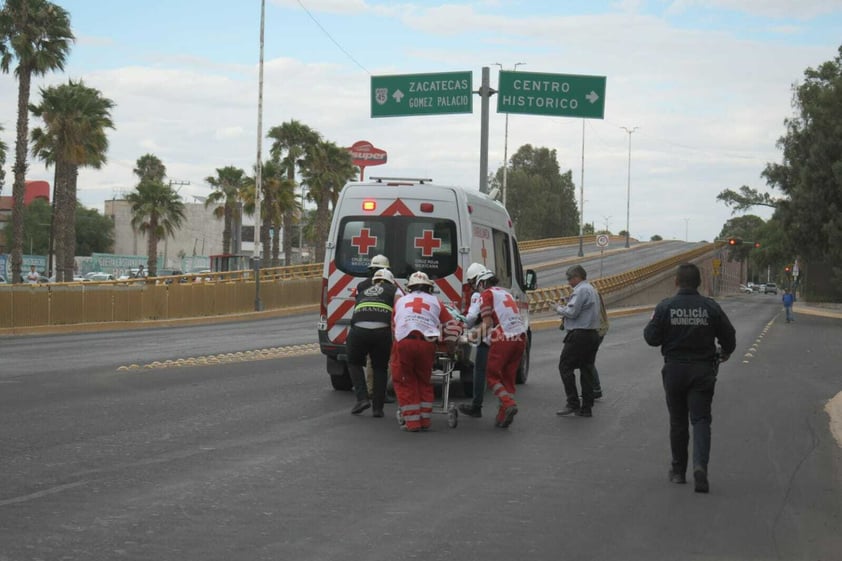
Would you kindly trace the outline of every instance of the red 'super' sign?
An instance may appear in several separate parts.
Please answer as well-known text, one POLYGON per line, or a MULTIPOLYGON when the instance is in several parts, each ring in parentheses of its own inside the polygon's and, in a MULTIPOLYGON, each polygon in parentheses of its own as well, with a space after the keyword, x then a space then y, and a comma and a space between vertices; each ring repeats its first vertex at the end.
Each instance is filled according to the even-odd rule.
POLYGON ((381 149, 374 147, 369 141, 356 141, 348 150, 355 165, 362 168, 370 166, 381 165, 387 163, 387 152, 381 149))

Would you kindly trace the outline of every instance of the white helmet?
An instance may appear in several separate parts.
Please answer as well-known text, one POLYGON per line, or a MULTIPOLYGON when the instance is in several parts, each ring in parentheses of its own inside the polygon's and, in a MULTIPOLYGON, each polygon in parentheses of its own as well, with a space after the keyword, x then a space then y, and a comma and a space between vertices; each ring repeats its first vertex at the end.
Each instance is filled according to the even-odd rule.
POLYGON ((433 281, 429 279, 428 275, 423 272, 419 271, 412 274, 409 278, 407 282, 407 288, 411 288, 414 286, 428 286, 430 287, 434 286, 433 281))
POLYGON ((369 269, 376 269, 389 268, 390 264, 389 259, 385 255, 379 254, 373 257, 369 265, 369 269))
POLYGON ((471 264, 468 268, 466 272, 466 281, 471 284, 474 284, 478 277, 483 273, 487 271, 487 269, 484 265, 475 262, 471 264))
POLYGON ((372 277, 372 281, 382 280, 390 283, 395 285, 395 279, 393 274, 390 270, 385 268, 381 268, 374 273, 372 277))
POLYGON ((486 271, 482 273, 477 277, 476 282, 478 283, 487 281, 492 278, 496 279, 496 275, 490 270, 486 270, 486 271))

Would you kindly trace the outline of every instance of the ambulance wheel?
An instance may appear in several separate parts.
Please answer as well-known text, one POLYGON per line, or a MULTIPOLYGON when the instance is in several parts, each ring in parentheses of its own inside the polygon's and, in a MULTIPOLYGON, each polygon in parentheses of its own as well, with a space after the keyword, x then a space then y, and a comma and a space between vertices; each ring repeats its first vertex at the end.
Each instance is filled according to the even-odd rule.
POLYGON ((346 372, 342 374, 336 375, 330 375, 331 381, 332 386, 334 390, 341 391, 351 391, 353 387, 350 377, 346 369, 346 372))
POLYGON ((458 410, 454 404, 450 404, 448 411, 448 426, 451 428, 456 428, 458 424, 458 410))

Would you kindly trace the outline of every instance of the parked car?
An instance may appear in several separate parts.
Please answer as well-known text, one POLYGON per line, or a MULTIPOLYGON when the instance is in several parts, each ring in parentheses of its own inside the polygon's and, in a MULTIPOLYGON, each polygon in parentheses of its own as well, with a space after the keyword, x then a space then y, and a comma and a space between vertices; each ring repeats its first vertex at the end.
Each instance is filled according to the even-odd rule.
POLYGON ((764 291, 763 289, 764 294, 770 294, 768 293, 776 294, 778 293, 778 289, 776 283, 766 283, 764 286, 764 291))
POLYGON ((754 291, 752 287, 747 285, 740 284, 739 288, 740 292, 745 293, 753 293, 754 291))

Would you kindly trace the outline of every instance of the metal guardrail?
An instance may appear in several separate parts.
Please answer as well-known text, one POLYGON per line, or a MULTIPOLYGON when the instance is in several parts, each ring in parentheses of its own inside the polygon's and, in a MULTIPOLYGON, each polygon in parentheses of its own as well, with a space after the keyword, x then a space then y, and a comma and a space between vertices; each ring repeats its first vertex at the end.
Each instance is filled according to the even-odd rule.
MULTIPOLYGON (((615 275, 594 280, 591 284, 603 295, 620 290, 661 273, 673 269, 681 263, 700 257, 717 249, 717 244, 711 243, 693 249, 689 251, 652 264, 615 275)), ((573 291, 569 285, 561 285, 536 290, 529 293, 529 305, 530 313, 538 313, 552 311, 556 303, 563 297, 567 297, 573 291)))
MULTIPOLYGON (((534 240, 518 241, 518 247, 521 252, 541 249, 546 249, 561 246, 577 245, 579 242, 579 236, 573 236, 553 238, 549 238, 534 240)), ((583 243, 592 244, 596 242, 596 235, 587 235, 582 237, 583 243)), ((621 241, 625 242, 625 236, 610 236, 611 241, 621 241)))

